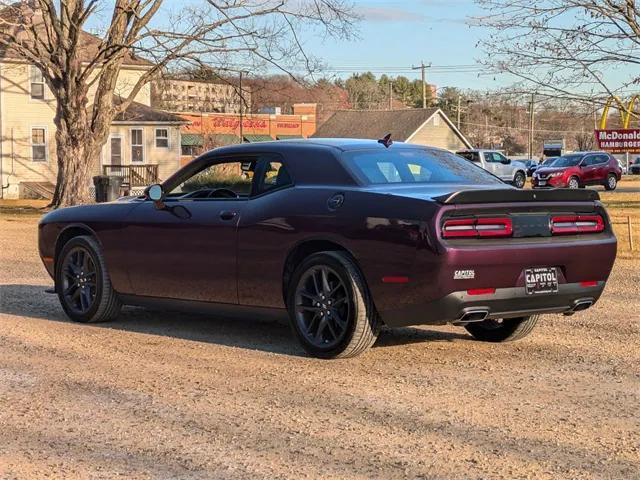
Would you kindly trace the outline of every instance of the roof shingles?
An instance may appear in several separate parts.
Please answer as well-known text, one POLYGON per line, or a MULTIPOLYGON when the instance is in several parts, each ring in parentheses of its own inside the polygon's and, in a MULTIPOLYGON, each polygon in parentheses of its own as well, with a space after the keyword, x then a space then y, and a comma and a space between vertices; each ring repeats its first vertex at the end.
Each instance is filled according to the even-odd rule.
POLYGON ((429 109, 416 109, 373 111, 364 111, 360 110, 350 111, 338 111, 325 122, 315 133, 312 137, 319 138, 351 138, 378 139, 391 132, 392 140, 405 141, 426 121, 439 109, 431 108, 429 109))

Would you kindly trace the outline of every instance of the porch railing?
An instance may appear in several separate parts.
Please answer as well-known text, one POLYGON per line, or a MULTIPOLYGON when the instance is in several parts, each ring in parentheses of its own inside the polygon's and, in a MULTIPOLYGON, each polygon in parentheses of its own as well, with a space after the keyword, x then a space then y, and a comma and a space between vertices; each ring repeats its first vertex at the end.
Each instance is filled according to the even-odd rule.
POLYGON ((158 182, 158 164, 130 165, 103 165, 103 174, 111 176, 119 176, 123 178, 123 185, 131 187, 141 187, 150 185, 158 182))

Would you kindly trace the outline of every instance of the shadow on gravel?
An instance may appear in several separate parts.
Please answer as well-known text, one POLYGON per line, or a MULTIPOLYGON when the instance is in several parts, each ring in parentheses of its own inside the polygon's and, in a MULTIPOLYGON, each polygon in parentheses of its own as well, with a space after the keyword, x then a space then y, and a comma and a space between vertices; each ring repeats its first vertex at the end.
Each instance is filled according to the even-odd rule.
MULTIPOLYGON (((90 325, 93 327, 177 338, 181 339, 296 356, 305 356, 294 337, 286 320, 279 320, 244 317, 233 317, 187 312, 178 312, 154 310, 135 307, 125 307, 117 321, 90 325)), ((39 285, 0 285, 0 313, 66 323, 72 323, 66 316, 60 306, 56 295, 45 293, 46 287, 39 285)), ((451 341, 472 338, 463 334, 413 328, 383 329, 374 348, 429 342, 451 341)))

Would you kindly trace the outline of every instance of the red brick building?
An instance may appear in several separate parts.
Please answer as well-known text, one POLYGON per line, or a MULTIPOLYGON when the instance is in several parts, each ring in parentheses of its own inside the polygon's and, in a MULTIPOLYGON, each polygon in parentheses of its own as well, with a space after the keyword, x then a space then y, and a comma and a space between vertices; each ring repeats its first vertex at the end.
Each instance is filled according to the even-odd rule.
POLYGON ((293 104, 293 114, 246 114, 242 116, 242 127, 240 115, 215 113, 189 114, 179 114, 191 123, 181 128, 182 162, 186 163, 201 152, 220 146, 237 143, 246 142, 277 140, 296 138, 307 138, 315 133, 317 126, 316 104, 293 104))

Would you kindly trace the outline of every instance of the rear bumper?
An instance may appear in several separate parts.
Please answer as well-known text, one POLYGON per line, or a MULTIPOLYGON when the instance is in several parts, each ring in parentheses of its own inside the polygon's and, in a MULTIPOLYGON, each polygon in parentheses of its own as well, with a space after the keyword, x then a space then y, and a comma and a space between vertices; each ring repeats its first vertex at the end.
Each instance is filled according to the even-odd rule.
POLYGON ((546 294, 527 295, 524 287, 498 288, 494 294, 478 295, 470 295, 465 291, 457 291, 435 301, 412 305, 404 308, 379 312, 383 320, 389 327, 398 327, 421 324, 439 324, 463 322, 465 315, 472 312, 486 312, 486 318, 513 318, 538 314, 571 312, 579 305, 584 306, 589 303, 593 304, 598 300, 605 286, 605 281, 599 281, 595 287, 583 287, 578 283, 559 284, 558 293, 546 294))

